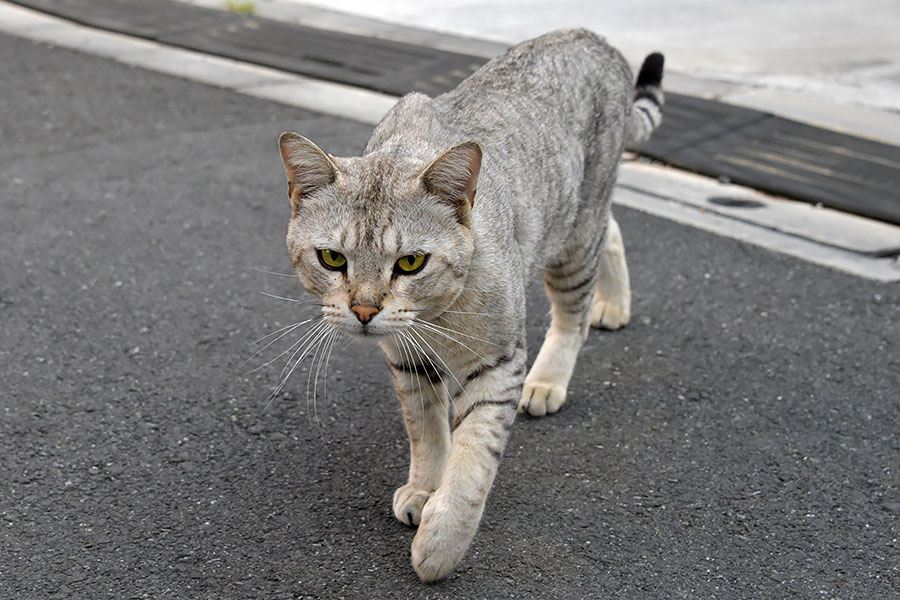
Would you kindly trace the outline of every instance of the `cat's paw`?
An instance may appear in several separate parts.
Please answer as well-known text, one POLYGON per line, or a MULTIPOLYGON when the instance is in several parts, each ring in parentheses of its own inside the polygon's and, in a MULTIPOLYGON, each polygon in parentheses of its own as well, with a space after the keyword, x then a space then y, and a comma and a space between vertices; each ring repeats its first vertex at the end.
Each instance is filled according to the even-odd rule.
POLYGON ((408 483, 396 490, 393 499, 393 511, 396 518, 401 522, 410 526, 417 526, 420 522, 423 509, 431 493, 412 484, 408 483))
POLYGON ((630 320, 630 300, 626 299, 616 300, 604 297, 599 294, 595 294, 591 309, 591 325, 594 327, 615 330, 628 324, 630 320))
POLYGON ((567 386, 541 381, 526 381, 523 387, 522 395, 518 405, 519 414, 526 413, 534 417, 538 417, 557 412, 566 401, 567 386))
POLYGON ((414 569, 422 582, 435 582, 448 576, 462 558, 474 536, 480 516, 480 511, 473 515, 461 514, 453 509, 448 503, 434 497, 426 505, 422 515, 422 520, 411 547, 411 561, 414 569))

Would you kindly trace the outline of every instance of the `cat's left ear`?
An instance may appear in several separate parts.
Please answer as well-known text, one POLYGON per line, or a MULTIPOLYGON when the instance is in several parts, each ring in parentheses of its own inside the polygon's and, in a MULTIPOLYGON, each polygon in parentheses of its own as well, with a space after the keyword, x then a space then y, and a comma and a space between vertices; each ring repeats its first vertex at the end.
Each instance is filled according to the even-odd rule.
POLYGON ((422 172, 422 182, 427 191, 455 207, 460 223, 468 224, 468 217, 474 202, 476 187, 481 165, 482 155, 481 145, 474 141, 468 141, 452 147, 437 158, 422 172))
POLYGON ((313 142, 297 133, 285 131, 279 136, 279 147, 288 180, 288 194, 291 201, 294 217, 296 213, 302 198, 327 185, 333 183, 336 177, 337 167, 332 158, 323 151, 313 142))

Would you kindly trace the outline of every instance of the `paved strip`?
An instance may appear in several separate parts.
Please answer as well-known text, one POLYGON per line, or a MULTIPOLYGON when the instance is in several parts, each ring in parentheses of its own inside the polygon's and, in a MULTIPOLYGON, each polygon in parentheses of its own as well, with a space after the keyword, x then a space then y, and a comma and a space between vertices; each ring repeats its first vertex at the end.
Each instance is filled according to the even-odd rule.
POLYGON ((349 34, 196 6, 173 0, 155 0, 151 3, 132 0, 13 0, 14 3, 82 24, 206 53, 235 59, 323 80, 337 82, 397 96, 413 91, 436 95, 453 88, 487 61, 483 58, 367 36, 349 34))
POLYGON ((173 47, 147 40, 79 25, 0 0, 0 30, 13 35, 106 57, 131 66, 136 66, 180 77, 301 108, 348 118, 370 124, 376 124, 396 102, 396 97, 356 87, 306 77, 252 64, 173 47))
MULTIPOLYGON (((298 107, 349 118, 374 126, 393 105, 396 97, 344 85, 321 81, 233 60, 210 56, 145 40, 85 27, 0 1, 0 29, 12 34, 107 57, 123 63, 173 75, 298 107)), ((730 215, 707 206, 709 198, 723 195, 712 180, 708 186, 679 186, 679 203, 653 201, 658 192, 674 189, 667 179, 674 174, 671 170, 655 170, 656 179, 645 174, 634 181, 625 170, 623 179, 632 188, 646 192, 636 197, 617 193, 616 202, 627 204, 637 198, 645 198, 640 209, 727 236, 734 237, 861 276, 878 280, 900 280, 900 268, 896 261, 866 257, 878 255, 882 248, 900 248, 900 228, 884 225, 878 236, 871 236, 872 225, 846 215, 831 215, 838 223, 828 223, 829 230, 858 231, 858 235, 845 238, 842 247, 825 250, 816 238, 823 226, 815 211, 791 217, 780 208, 796 206, 773 197, 765 197, 768 208, 766 219, 754 221, 760 213, 733 211, 730 215), (804 238, 811 243, 799 244, 786 238, 804 238), (791 223, 790 230, 772 223, 791 223)), ((727 185, 727 194, 752 194, 752 190, 727 185)))
MULTIPOLYGON (((664 125, 640 151, 663 162, 715 177, 724 177, 751 187, 900 225, 900 148, 795 122, 764 112, 679 94, 669 94, 664 125)), ((451 89, 485 62, 485 58, 390 40, 331 31, 259 17, 249 17, 171 0, 156 0, 151 4, 138 0, 12 0, 17 3, 86 24, 220 56, 229 57, 319 79, 343 83, 397 96, 413 91, 436 95, 451 89)))

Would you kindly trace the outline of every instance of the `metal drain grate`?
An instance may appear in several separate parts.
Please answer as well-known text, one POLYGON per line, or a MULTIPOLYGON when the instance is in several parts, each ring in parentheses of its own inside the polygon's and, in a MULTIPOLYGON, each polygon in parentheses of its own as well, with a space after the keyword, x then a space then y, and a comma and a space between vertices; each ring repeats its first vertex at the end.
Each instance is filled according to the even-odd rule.
POLYGON ((721 177, 765 191, 891 222, 900 224, 900 148, 803 124, 766 113, 741 108, 713 101, 668 93, 663 125, 640 151, 664 162, 705 174, 721 177))

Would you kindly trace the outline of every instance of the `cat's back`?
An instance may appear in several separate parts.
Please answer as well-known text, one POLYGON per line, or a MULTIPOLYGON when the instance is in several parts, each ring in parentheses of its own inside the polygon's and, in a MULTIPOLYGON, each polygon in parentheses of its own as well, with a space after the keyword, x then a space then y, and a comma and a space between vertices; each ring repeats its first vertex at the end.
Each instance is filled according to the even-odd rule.
POLYGON ((515 46, 489 62, 454 90, 439 98, 464 118, 478 120, 488 109, 496 113, 499 107, 512 108, 524 116, 539 114, 545 110, 570 123, 598 117, 598 108, 627 110, 633 90, 631 70, 621 54, 601 37, 587 29, 575 28, 555 31, 515 46))
POLYGON ((562 80, 570 82, 578 78, 603 79, 621 79, 626 85, 630 80, 630 69, 621 54, 600 36, 586 29, 577 28, 554 31, 514 46, 490 61, 458 87, 452 94, 464 95, 470 91, 490 89, 528 91, 560 91, 553 85, 562 80))
POLYGON ((516 145, 523 137, 564 138, 571 142, 587 133, 608 130, 629 111, 633 93, 632 72, 622 55, 601 37, 586 29, 566 29, 552 32, 512 47, 486 64, 453 90, 434 99, 415 93, 405 96, 377 128, 367 147, 366 152, 402 145, 408 153, 431 145, 427 141, 438 142, 431 151, 469 137, 487 145, 516 145))

